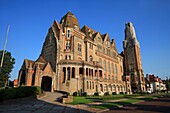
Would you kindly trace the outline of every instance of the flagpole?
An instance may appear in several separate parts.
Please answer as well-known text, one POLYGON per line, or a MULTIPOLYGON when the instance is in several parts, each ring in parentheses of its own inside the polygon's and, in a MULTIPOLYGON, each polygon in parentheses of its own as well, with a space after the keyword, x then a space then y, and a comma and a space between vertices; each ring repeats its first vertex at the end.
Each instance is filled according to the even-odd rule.
POLYGON ((4 57, 6 49, 6 46, 8 38, 8 34, 10 27, 10 25, 8 25, 8 28, 6 34, 6 38, 4 46, 4 50, 3 50, 1 62, 0 67, 0 73, 3 65, 3 63, 4 57))

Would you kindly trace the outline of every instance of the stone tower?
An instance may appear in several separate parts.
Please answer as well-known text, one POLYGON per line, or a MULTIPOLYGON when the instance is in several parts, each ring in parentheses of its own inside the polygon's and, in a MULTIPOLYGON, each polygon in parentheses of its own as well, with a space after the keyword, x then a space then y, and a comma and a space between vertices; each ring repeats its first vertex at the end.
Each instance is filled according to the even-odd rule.
POLYGON ((125 38, 123 42, 125 62, 125 74, 126 76, 130 76, 131 84, 131 88, 133 93, 140 92, 146 91, 145 90, 145 86, 144 75, 142 67, 142 64, 140 52, 140 45, 136 37, 135 31, 134 27, 131 22, 130 22, 126 24, 125 31, 125 38))

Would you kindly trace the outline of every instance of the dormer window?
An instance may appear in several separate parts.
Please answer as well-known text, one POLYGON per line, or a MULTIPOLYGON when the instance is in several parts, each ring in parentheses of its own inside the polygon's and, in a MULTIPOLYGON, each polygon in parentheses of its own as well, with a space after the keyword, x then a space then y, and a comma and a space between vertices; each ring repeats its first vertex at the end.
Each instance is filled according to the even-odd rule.
POLYGON ((106 43, 108 48, 109 46, 110 48, 110 42, 107 41, 106 43))
POLYGON ((70 38, 71 36, 71 30, 67 30, 67 38, 70 38))
POLYGON ((98 42, 101 42, 101 38, 99 36, 98 38, 98 42))

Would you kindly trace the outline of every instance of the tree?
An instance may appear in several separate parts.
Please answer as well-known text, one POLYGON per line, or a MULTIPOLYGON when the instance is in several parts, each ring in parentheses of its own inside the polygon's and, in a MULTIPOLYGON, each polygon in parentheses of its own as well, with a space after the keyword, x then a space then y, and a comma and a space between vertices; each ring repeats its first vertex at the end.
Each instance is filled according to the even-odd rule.
MULTIPOLYGON (((2 68, 0 70, 0 87, 6 87, 6 86, 8 82, 9 77, 10 79, 10 74, 12 70, 14 67, 15 62, 15 58, 12 57, 10 52, 5 51, 5 52, 2 68)), ((0 51, 0 63, 2 59, 2 55, 3 51, 0 51)))

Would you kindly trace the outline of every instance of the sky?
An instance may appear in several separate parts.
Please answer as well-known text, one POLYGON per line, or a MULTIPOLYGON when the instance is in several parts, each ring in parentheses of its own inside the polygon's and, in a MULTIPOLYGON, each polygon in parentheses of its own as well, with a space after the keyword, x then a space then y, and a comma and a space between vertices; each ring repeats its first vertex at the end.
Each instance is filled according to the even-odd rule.
POLYGON ((17 79, 19 70, 23 63, 24 59, 36 60, 39 56, 41 52, 42 46, 50 26, 55 19, 59 22, 62 17, 70 10, 77 18, 81 27, 86 25, 95 30, 103 34, 107 32, 109 34, 110 38, 115 40, 117 49, 119 53, 124 50, 123 49, 124 31, 125 27, 125 23, 132 22, 135 28, 137 38, 140 43, 142 62, 142 66, 145 74, 154 74, 159 77, 163 79, 170 76, 170 49, 170 6, 170 0, 0 0, 0 50, 2 50, 5 42, 6 33, 8 25, 10 25, 10 29, 8 37, 7 49, 12 55, 16 61, 13 71, 11 73, 11 80, 17 79))

